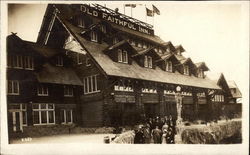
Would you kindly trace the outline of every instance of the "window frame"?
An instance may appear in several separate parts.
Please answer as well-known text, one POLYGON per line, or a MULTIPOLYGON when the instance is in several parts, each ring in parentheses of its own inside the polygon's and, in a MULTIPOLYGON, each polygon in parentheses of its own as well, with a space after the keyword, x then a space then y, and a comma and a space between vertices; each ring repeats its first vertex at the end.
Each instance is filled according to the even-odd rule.
POLYGON ((97 78, 99 75, 97 74, 95 75, 88 76, 83 78, 84 86, 84 95, 89 94, 96 93, 100 92, 100 89, 98 87, 98 82, 97 78), (94 79, 94 84, 93 82, 94 79))
POLYGON ((37 96, 49 96, 48 86, 44 84, 38 84, 37 89, 37 96), (41 92, 39 92, 39 90, 41 87, 41 92))
POLYGON ((73 124, 73 109, 61 109, 63 112, 64 119, 63 120, 61 123, 62 124, 73 124), (67 122, 67 111, 70 111, 71 122, 67 122))
POLYGON ((97 32, 93 31, 91 31, 90 34, 90 38, 92 42, 98 42, 98 36, 97 32))
POLYGON ((118 58, 118 62, 123 63, 128 63, 128 54, 126 50, 118 49, 117 51, 118 55, 117 53, 118 58))
POLYGON ((203 69, 199 68, 198 69, 198 77, 200 78, 204 78, 204 73, 203 69))
POLYGON ((172 61, 167 60, 165 61, 166 65, 165 71, 166 70, 168 72, 173 72, 173 65, 172 61))
POLYGON ((56 59, 56 66, 62 67, 64 65, 64 61, 62 56, 57 56, 56 59))
POLYGON ((184 70, 183 73, 185 75, 190 75, 189 66, 187 65, 182 65, 184 66, 183 69, 184 70))
POLYGON ((153 68, 153 58, 151 56, 145 55, 144 56, 144 67, 147 68, 153 68))
POLYGON ((34 112, 38 112, 39 119, 39 123, 38 124, 34 122, 34 118, 33 119, 33 124, 34 126, 41 125, 54 125, 55 123, 55 104, 50 103, 38 103, 38 107, 38 109, 34 108, 34 105, 37 105, 37 104, 33 104, 32 107, 32 112, 33 116, 34 116, 34 112), (42 112, 46 111, 44 112, 46 112, 46 123, 42 123, 42 112), (49 120, 49 112, 53 111, 51 112, 53 112, 53 123, 50 123, 49 120), (46 105, 46 108, 45 109, 41 108, 41 105, 43 105, 41 104, 46 105), (49 105, 52 105, 53 107, 51 110, 49 107, 49 105))
POLYGON ((23 65, 24 69, 29 70, 34 70, 34 58, 31 56, 24 56, 24 63, 23 61, 24 65, 23 63, 24 67, 23 65))
POLYGON ((18 80, 7 80, 7 94, 10 95, 20 95, 20 84, 18 80), (11 92, 9 92, 9 81, 11 84, 11 92), (15 91, 15 83, 14 85, 15 81, 17 85, 16 84, 17 88, 17 92, 13 92, 15 91))
POLYGON ((73 97, 74 96, 74 92, 73 87, 68 85, 64 85, 64 97, 73 97))

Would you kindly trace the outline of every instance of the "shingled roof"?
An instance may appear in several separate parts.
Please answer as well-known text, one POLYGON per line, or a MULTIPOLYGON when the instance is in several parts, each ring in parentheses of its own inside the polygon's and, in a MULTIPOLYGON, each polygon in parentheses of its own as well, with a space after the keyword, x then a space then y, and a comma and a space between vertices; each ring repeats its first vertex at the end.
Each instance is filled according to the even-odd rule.
POLYGON ((233 97, 236 98, 241 98, 242 96, 242 95, 238 87, 235 82, 236 81, 227 81, 228 85, 230 89, 235 89, 236 90, 233 94, 231 90, 231 92, 233 97))
POLYGON ((83 84, 76 74, 73 70, 74 69, 63 67, 52 66, 51 64, 47 63, 45 65, 44 63, 42 70, 37 73, 36 72, 37 79, 39 82, 46 83, 62 84, 73 85, 83 85, 83 84))
MULTIPOLYGON (((110 59, 108 55, 104 54, 103 50, 104 51, 109 45, 104 42, 102 43, 97 43, 88 41, 81 36, 78 28, 65 19, 61 16, 59 14, 58 18, 67 30, 69 32, 72 34, 94 59, 107 75, 112 76, 127 77, 125 78, 139 79, 143 80, 159 82, 164 83, 169 83, 190 86, 199 87, 201 88, 220 89, 220 87, 216 85, 212 80, 199 78, 193 76, 189 76, 183 75, 177 72, 176 73, 172 73, 166 72, 162 70, 158 67, 155 69, 144 68, 140 66, 134 61, 133 61, 131 65, 115 62, 110 59)), ((122 30, 126 31, 128 30, 124 29, 122 30)))

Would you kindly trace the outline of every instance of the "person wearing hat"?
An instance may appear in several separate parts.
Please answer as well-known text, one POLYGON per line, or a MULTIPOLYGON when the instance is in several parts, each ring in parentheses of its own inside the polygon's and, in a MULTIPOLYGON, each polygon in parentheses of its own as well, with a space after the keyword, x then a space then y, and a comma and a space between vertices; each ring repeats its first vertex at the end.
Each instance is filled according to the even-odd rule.
POLYGON ((148 124, 147 123, 144 129, 143 128, 144 142, 146 144, 150 144, 151 140, 151 136, 150 132, 151 134, 150 129, 150 125, 148 124))
POLYGON ((135 144, 143 144, 144 143, 144 139, 142 130, 142 126, 139 126, 139 129, 135 132, 134 143, 135 144))

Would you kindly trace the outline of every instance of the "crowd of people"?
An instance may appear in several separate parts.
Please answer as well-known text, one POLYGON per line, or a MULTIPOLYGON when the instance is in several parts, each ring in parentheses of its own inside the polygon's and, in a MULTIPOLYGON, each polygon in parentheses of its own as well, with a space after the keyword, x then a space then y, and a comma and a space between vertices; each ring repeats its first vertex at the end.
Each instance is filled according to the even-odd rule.
POLYGON ((171 115, 161 118, 157 116, 156 118, 150 118, 147 120, 145 124, 139 126, 138 129, 135 129, 135 133, 134 142, 136 144, 147 144, 151 143, 160 144, 173 144, 175 143, 175 139, 174 139, 176 132, 176 122, 172 117, 171 115))

